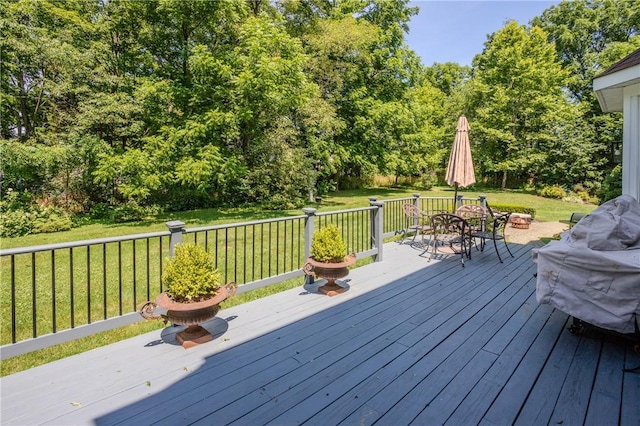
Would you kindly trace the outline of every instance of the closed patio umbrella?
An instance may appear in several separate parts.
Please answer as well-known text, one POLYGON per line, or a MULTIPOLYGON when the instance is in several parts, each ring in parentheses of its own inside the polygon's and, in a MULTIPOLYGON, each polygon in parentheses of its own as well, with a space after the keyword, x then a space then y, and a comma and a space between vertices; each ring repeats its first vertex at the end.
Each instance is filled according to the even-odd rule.
POLYGON ((466 187, 476 182, 472 158, 468 133, 470 128, 468 121, 464 115, 461 115, 458 121, 456 132, 450 156, 445 179, 448 185, 455 186, 454 203, 454 211, 455 209, 455 202, 457 197, 458 187, 466 187))

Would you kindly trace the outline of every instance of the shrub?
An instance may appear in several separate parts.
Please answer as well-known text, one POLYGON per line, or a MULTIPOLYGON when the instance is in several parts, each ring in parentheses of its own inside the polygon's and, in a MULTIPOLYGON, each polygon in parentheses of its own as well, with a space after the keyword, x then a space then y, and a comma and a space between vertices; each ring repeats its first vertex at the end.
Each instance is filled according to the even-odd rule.
POLYGON ((212 257, 200 246, 189 243, 176 245, 174 257, 168 259, 162 277, 163 283, 166 287, 166 292, 174 301, 187 303, 205 300, 215 295, 221 284, 221 272, 215 268, 212 257))
POLYGON ((503 212, 520 213, 526 214, 530 215, 533 220, 536 214, 535 208, 516 205, 498 204, 491 204, 490 207, 503 212))
POLYGON ((146 217, 146 211, 144 207, 138 205, 136 202, 131 201, 124 204, 114 207, 112 211, 111 218, 114 222, 119 223, 131 222, 140 221, 146 217))
POLYGON ((425 173, 421 175, 416 184, 417 187, 424 190, 429 190, 433 188, 433 187, 437 182, 437 177, 435 173, 431 172, 432 173, 425 173))
POLYGON ((588 192, 583 190, 584 191, 579 191, 577 192, 577 196, 581 198, 582 200, 586 202, 590 201, 591 198, 588 192))
POLYGON ((562 199, 567 196, 566 191, 561 187, 557 185, 551 186, 546 186, 542 188, 540 192, 540 196, 547 198, 562 199))
POLYGON ((58 208, 50 207, 42 207, 35 203, 31 194, 21 191, 15 191, 8 189, 5 196, 0 203, 0 237, 6 237, 8 238, 40 233, 62 231, 71 229, 72 225, 71 217, 58 208))
POLYGON ((610 174, 606 176, 602 184, 602 186, 598 194, 599 199, 603 203, 609 200, 616 198, 622 194, 622 169, 621 165, 616 165, 613 169, 610 174))
POLYGON ((313 236, 311 247, 311 255, 315 260, 319 262, 338 263, 343 261, 347 254, 347 246, 342 237, 338 228, 334 224, 330 224, 325 227, 315 232, 313 236))
POLYGON ((111 219, 113 209, 109 204, 105 203, 98 203, 91 207, 89 215, 92 219, 111 219))
POLYGON ((32 229, 32 222, 30 214, 21 209, 16 210, 0 212, 0 237, 7 238, 17 237, 29 234, 32 229))
POLYGON ((571 193, 566 196, 562 198, 563 201, 568 203, 583 204, 583 199, 577 195, 572 193, 571 193))
POLYGON ((35 234, 40 233, 48 233, 68 230, 72 228, 72 222, 71 217, 60 210, 55 208, 48 207, 38 211, 33 221, 33 228, 31 233, 35 234))
POLYGON ((334 180, 330 180, 326 181, 318 181, 316 185, 317 187, 317 193, 320 195, 327 195, 330 193, 335 192, 336 188, 336 184, 334 180))

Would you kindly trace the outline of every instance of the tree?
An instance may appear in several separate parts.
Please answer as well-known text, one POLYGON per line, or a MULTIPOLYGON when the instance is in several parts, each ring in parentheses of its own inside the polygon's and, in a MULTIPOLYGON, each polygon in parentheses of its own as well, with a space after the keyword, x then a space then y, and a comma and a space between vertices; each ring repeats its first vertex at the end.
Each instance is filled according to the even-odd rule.
POLYGON ((309 60, 308 65, 310 76, 320 88, 322 98, 335 108, 336 116, 342 123, 340 133, 335 135, 332 165, 336 172, 332 179, 336 183, 346 183, 351 180, 366 181, 376 173, 389 171, 387 160, 394 156, 392 151, 406 131, 415 134, 415 123, 407 123, 409 117, 406 113, 407 92, 417 83, 420 70, 419 59, 404 45, 403 34, 408 29, 407 23, 416 9, 407 6, 407 1, 393 2, 372 0, 336 2, 335 7, 317 7, 321 14, 328 10, 327 18, 306 21, 306 34, 302 37, 309 60))
POLYGON ((431 66, 426 68, 424 73, 425 77, 431 85, 440 90, 446 95, 450 96, 458 89, 470 80, 472 76, 472 68, 467 66, 462 66, 456 63, 448 62, 443 64, 439 63, 435 63, 431 66))
POLYGON ((430 185, 435 183, 438 169, 443 160, 448 148, 444 142, 447 138, 445 121, 447 116, 445 108, 446 96, 439 90, 424 80, 423 84, 409 91, 405 101, 396 103, 396 110, 391 110, 386 119, 391 122, 388 127, 396 130, 389 137, 389 148, 384 157, 386 167, 382 170, 390 172, 396 176, 396 181, 399 176, 412 176, 421 178, 424 183, 430 185))
POLYGON ((582 128, 592 135, 589 163, 597 172, 586 183, 592 193, 597 192, 600 182, 613 165, 609 161, 612 142, 622 140, 622 114, 604 114, 601 110, 592 87, 594 77, 613 63, 621 59, 636 46, 640 29, 640 3, 632 0, 577 0, 562 2, 558 5, 545 10, 541 16, 533 20, 533 24, 542 27, 548 35, 549 42, 553 42, 565 69, 569 70, 575 77, 567 82, 567 87, 573 98, 583 106, 582 128))
MULTIPOLYGON (((525 180, 533 184, 539 177, 539 172, 549 163, 556 161, 556 157, 550 157, 551 147, 557 147, 566 135, 566 126, 578 117, 575 111, 563 94, 562 88, 566 86, 569 75, 559 62, 553 45, 548 43, 546 34, 538 27, 527 28, 512 21, 490 36, 483 52, 474 59, 474 112, 469 121, 476 121, 473 130, 474 140, 479 143, 477 161, 484 172, 502 174, 501 187, 505 188, 510 184, 516 184, 525 180)), ((574 152, 578 156, 585 155, 586 149, 580 149, 574 152)), ((584 139, 572 137, 571 143, 581 143, 584 139)), ((566 176, 566 180, 579 178, 576 176, 566 176)))
POLYGON ((76 10, 62 8, 49 1, 35 2, 13 1, 0 3, 0 17, 2 21, 1 56, 3 65, 0 70, 2 99, 2 138, 16 137, 23 141, 36 137, 42 142, 50 133, 54 133, 72 122, 78 97, 82 94, 83 86, 79 84, 89 67, 87 58, 79 48, 75 35, 84 31, 89 24, 76 10), (47 126, 47 134, 38 131, 47 126))
POLYGON ((545 30, 549 41, 554 43, 557 53, 565 68, 569 69, 577 78, 568 82, 567 86, 574 97, 580 101, 593 99, 592 81, 595 75, 603 69, 599 59, 600 55, 611 42, 628 42, 631 37, 638 34, 640 30, 640 3, 632 0, 573 0, 565 1, 544 11, 542 15, 533 19, 532 24, 545 30))

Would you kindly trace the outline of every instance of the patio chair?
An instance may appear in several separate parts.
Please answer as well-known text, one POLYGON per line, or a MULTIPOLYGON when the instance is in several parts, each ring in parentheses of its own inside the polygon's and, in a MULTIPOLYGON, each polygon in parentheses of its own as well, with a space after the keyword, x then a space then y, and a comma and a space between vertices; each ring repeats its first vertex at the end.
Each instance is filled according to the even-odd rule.
POLYGON ((471 231, 479 231, 483 230, 485 219, 490 215, 490 211, 486 208, 482 206, 474 204, 467 204, 460 207, 455 211, 455 215, 462 217, 467 223, 471 229, 471 231))
MULTIPOLYGON (((413 232, 413 237, 411 244, 415 243, 415 240, 418 235, 422 235, 429 232, 431 229, 430 225, 428 224, 429 216, 422 212, 415 204, 405 203, 403 206, 403 211, 405 215, 405 226, 401 241, 403 241, 408 233, 413 232), (428 222, 425 224, 425 220, 428 222)), ((424 247, 424 244, 421 237, 420 245, 424 247)))
POLYGON ((509 221, 511 213, 505 213, 503 214, 495 215, 492 221, 486 229, 482 230, 476 230, 471 232, 471 237, 474 239, 480 239, 480 251, 483 251, 485 246, 486 240, 492 240, 493 242, 496 253, 500 262, 504 263, 500 255, 497 245, 497 241, 503 240, 509 254, 514 257, 509 248, 505 235, 505 229, 509 221))
POLYGON ((430 261, 439 250, 439 247, 447 246, 453 254, 460 255, 461 265, 465 266, 464 261, 465 257, 471 259, 471 253, 470 249, 472 242, 470 228, 466 220, 459 216, 448 213, 441 213, 431 216, 431 233, 432 237, 430 242, 426 249, 421 255, 426 253, 432 245, 431 252, 428 260, 430 261))

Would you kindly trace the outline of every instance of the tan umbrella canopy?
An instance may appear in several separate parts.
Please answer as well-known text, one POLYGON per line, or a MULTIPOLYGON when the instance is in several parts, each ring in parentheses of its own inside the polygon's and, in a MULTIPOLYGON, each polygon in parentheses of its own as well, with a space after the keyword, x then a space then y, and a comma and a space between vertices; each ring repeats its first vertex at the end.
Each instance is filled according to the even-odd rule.
POLYGON ((472 157, 471 153, 470 144, 468 133, 470 129, 468 121, 464 115, 461 115, 459 119, 446 173, 446 181, 448 185, 455 186, 454 207, 458 191, 458 187, 466 187, 476 182, 472 157))

